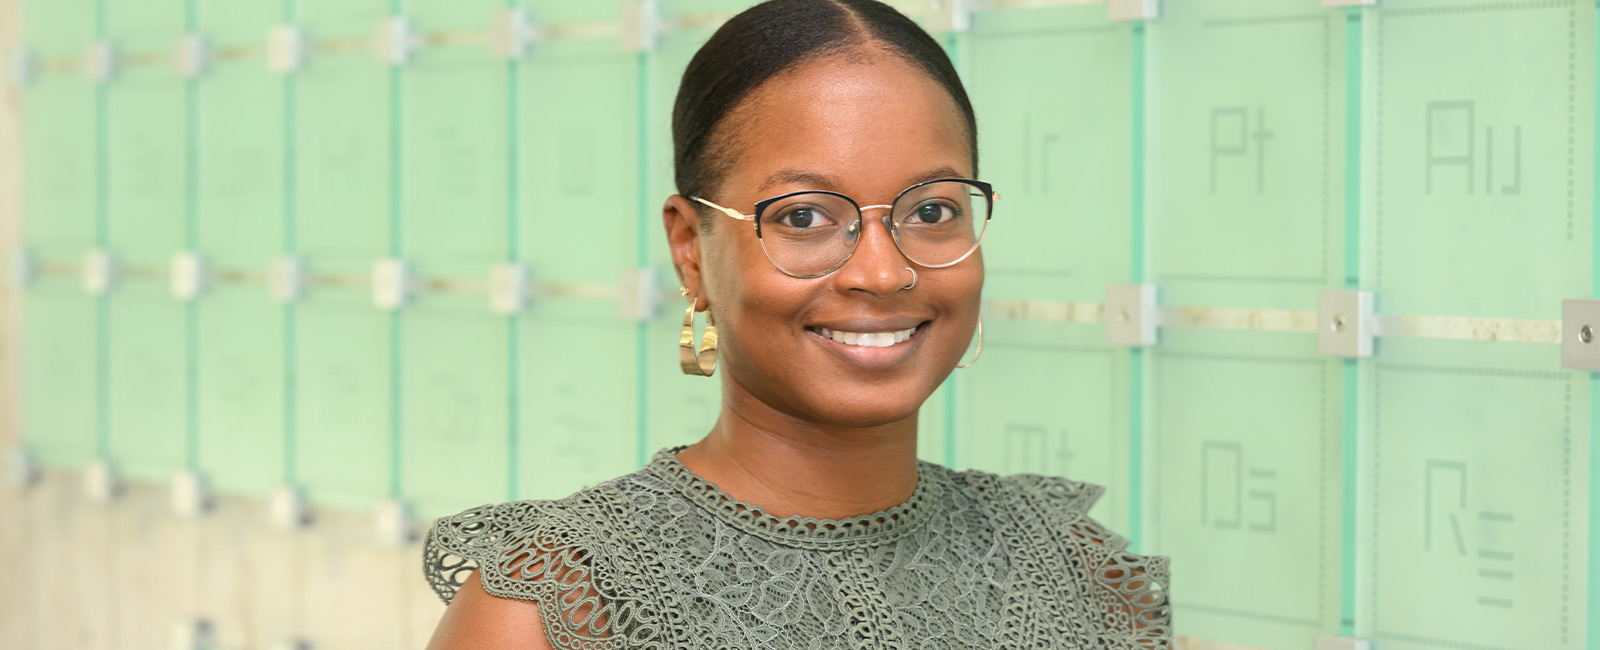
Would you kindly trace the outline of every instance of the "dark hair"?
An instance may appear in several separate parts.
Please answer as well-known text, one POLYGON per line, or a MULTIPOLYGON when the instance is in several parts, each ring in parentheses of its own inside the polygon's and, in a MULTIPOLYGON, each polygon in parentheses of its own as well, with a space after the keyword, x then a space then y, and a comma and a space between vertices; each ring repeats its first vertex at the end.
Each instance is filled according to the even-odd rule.
POLYGON ((855 53, 874 48, 895 55, 920 68, 947 90, 964 117, 974 169, 978 163, 975 113, 962 83, 946 52, 925 30, 893 8, 875 0, 767 0, 740 13, 721 26, 688 63, 675 100, 672 124, 675 153, 675 181, 679 193, 686 196, 708 193, 729 169, 717 128, 741 101, 770 79, 798 65, 832 55, 855 53))

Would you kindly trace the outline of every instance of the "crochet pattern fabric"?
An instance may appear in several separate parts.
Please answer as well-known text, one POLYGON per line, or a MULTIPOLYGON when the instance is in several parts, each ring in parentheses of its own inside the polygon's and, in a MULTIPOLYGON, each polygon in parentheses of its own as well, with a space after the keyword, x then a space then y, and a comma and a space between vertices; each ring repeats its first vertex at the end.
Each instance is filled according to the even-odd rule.
POLYGON ((917 488, 907 501, 888 510, 846 519, 776 518, 733 498, 685 468, 676 457, 681 447, 659 451, 645 468, 555 501, 531 500, 479 506, 435 521, 424 538, 423 567, 428 581, 446 604, 475 568, 488 594, 537 602, 551 645, 560 650, 719 648, 769 648, 773 650, 1003 648, 1163 649, 1171 647, 1168 557, 1127 553, 1128 542, 1085 514, 1105 490, 1098 485, 1056 477, 959 472, 921 461, 917 488))

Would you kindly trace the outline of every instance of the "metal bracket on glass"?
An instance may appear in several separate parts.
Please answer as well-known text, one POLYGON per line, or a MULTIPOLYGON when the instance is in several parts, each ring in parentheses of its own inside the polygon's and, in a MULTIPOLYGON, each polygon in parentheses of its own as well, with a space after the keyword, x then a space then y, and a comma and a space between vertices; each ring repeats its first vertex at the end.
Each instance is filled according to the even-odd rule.
POLYGON ((927 14, 926 23, 928 31, 937 32, 966 32, 970 30, 972 11, 972 0, 931 0, 927 14))
POLYGON ((296 303, 305 295, 308 281, 305 265, 299 257, 288 256, 273 261, 268 273, 268 282, 271 295, 277 301, 283 303, 296 303))
POLYGON ((269 503, 269 519, 275 528, 282 531, 292 531, 304 528, 311 523, 311 515, 303 493, 298 487, 290 485, 279 485, 271 495, 269 503))
POLYGON ((114 256, 111 252, 104 249, 92 249, 85 255, 82 266, 81 280, 85 291, 91 295, 104 295, 110 292, 116 283, 118 273, 117 264, 114 256))
POLYGON ((638 268, 636 269, 624 269, 621 275, 618 298, 621 317, 626 320, 649 321, 656 317, 661 303, 661 293, 658 287, 658 274, 654 268, 638 268))
POLYGON ((542 38, 539 30, 534 26, 525 10, 521 8, 513 8, 499 11, 495 16, 492 35, 494 52, 500 58, 510 60, 519 60, 525 57, 530 46, 542 38))
POLYGON ((1320 636, 1315 639, 1314 650, 1371 650, 1371 641, 1347 637, 1320 636))
POLYGON ((19 446, 13 449, 9 454, 7 460, 7 482, 14 488, 21 490, 26 489, 38 483, 41 477, 40 467, 27 448, 19 446))
POLYGON ((208 269, 202 255, 193 251, 184 251, 175 255, 170 264, 170 288, 174 297, 180 300, 189 301, 197 299, 204 290, 208 281, 208 269))
POLYGON ((84 484, 85 494, 89 502, 95 504, 106 504, 120 496, 122 489, 121 481, 115 468, 109 459, 97 458, 86 467, 84 475, 84 484))
POLYGON ((526 267, 519 263, 501 263, 491 268, 489 280, 489 301, 491 310, 495 313, 503 315, 513 315, 522 313, 526 309, 528 290, 528 275, 526 267))
POLYGON ((383 259, 375 263, 372 276, 372 295, 375 306, 387 310, 396 310, 404 307, 409 301, 416 288, 412 272, 405 261, 397 259, 383 259))
POLYGON ((1108 344, 1116 346, 1153 346, 1158 342, 1159 311, 1157 307, 1157 287, 1152 284, 1135 284, 1131 285, 1113 285, 1108 288, 1104 316, 1108 344))
POLYGON ((203 35, 197 34, 190 34, 181 37, 174 53, 174 64, 179 75, 186 79, 199 78, 206 70, 211 60, 211 51, 203 35))
POLYGON ((215 647, 215 636, 213 627, 209 620, 198 618, 182 618, 173 622, 169 646, 172 650, 208 650, 215 647))
POLYGON ((374 55, 379 62, 393 66, 404 66, 409 62, 412 54, 420 43, 407 19, 400 16, 390 16, 381 20, 375 32, 372 43, 374 55))
POLYGON ((9 278, 13 286, 20 290, 27 289, 38 276, 38 264, 28 249, 18 248, 13 251, 10 259, 9 270, 9 278))
POLYGON ((1110 20, 1132 21, 1137 20, 1152 20, 1159 17, 1161 4, 1160 0, 1106 0, 1107 8, 1107 15, 1110 20))
POLYGON ((394 499, 386 499, 377 503, 374 510, 375 529, 378 541, 382 544, 393 547, 405 546, 415 540, 414 522, 408 504, 403 501, 394 499))
POLYGON ((28 49, 22 48, 14 52, 11 60, 10 77, 12 82, 17 89, 26 89, 33 81, 38 73, 38 61, 34 54, 28 49))
POLYGON ((622 50, 630 52, 644 52, 653 51, 657 46, 662 27, 659 5, 657 0, 630 0, 622 3, 619 24, 619 33, 622 50))
POLYGON ((1374 301, 1372 292, 1355 290, 1322 290, 1318 298, 1318 352, 1323 355, 1352 358, 1366 358, 1373 356, 1373 339, 1375 332, 1374 301))
POLYGON ((1600 337, 1600 299, 1563 299, 1561 329, 1561 359, 1563 368, 1581 370, 1600 371, 1600 337))
POLYGON ((119 55, 115 46, 111 43, 102 41, 91 44, 88 49, 83 60, 84 72, 88 79, 96 83, 103 84, 110 83, 116 76, 119 66, 119 55))
POLYGON ((294 25, 285 25, 274 28, 269 34, 267 46, 268 50, 268 65, 270 70, 282 74, 298 72, 305 64, 307 57, 306 40, 302 29, 294 25))
POLYGON ((192 470, 184 470, 174 475, 171 484, 171 505, 174 513, 180 517, 193 518, 204 514, 212 508, 214 502, 206 481, 202 475, 192 470))

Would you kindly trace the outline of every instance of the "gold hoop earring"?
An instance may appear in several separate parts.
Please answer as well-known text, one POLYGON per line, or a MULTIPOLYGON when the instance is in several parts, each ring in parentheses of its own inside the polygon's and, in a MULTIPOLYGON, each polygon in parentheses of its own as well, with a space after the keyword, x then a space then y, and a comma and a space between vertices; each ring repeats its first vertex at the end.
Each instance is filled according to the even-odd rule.
POLYGON ((983 330, 981 316, 980 314, 978 321, 977 328, 977 336, 978 342, 973 359, 964 364, 957 365, 956 368, 964 369, 973 365, 981 355, 983 339, 983 330))
POLYGON ((689 299, 679 340, 679 353, 681 370, 686 374, 709 377, 713 375, 717 364, 717 343, 718 339, 712 315, 708 306, 707 313, 707 324, 697 353, 694 342, 694 329, 695 297, 689 296, 686 287, 680 290, 689 299))

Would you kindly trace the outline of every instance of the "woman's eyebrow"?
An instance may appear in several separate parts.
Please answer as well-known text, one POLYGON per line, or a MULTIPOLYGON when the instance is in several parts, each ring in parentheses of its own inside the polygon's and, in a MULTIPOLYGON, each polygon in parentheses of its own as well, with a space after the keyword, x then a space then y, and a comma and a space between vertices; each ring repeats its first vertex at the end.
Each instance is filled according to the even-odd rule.
MULTIPOLYGON (((836 177, 829 175, 801 169, 787 168, 769 175, 756 191, 760 192, 778 184, 794 184, 836 191, 838 184, 836 177)), ((961 178, 960 172, 946 165, 923 173, 911 179, 909 185, 942 178, 961 178)))
POLYGON ((799 169, 789 168, 771 174, 760 186, 757 191, 760 192, 778 184, 795 184, 831 190, 837 188, 837 182, 834 177, 824 174, 799 169))

